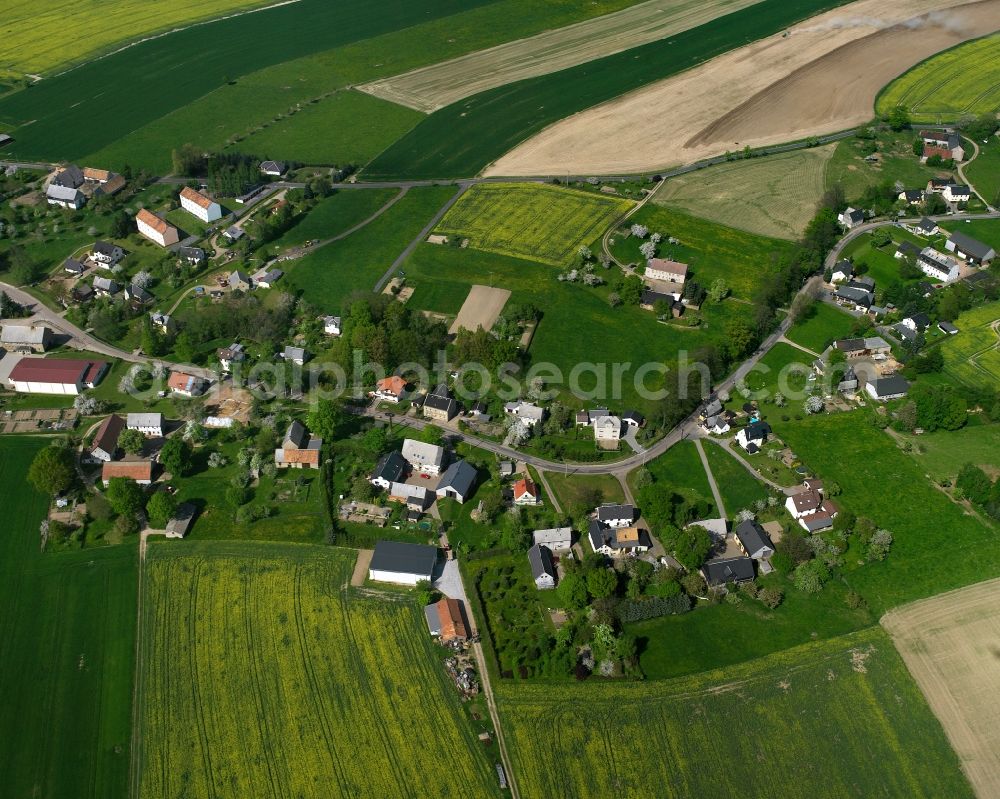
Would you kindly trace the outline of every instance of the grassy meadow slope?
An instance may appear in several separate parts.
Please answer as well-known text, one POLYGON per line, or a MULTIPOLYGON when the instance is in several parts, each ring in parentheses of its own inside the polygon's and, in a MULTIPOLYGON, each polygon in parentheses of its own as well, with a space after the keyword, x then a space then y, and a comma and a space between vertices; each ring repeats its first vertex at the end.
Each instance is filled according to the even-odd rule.
POLYGON ((354 551, 294 545, 173 545, 156 543, 150 546, 144 590, 143 654, 139 686, 141 714, 140 797, 151 799, 174 796, 386 797, 390 796, 487 797, 500 795, 493 766, 467 719, 441 662, 446 654, 431 643, 421 608, 407 596, 367 597, 346 588, 356 559, 354 551))
POLYGON ((443 178, 475 175, 492 161, 548 124, 657 80, 671 76, 722 53, 774 33, 799 20, 840 5, 840 0, 768 0, 663 40, 542 77, 525 80, 466 98, 434 113, 376 159, 367 171, 372 178, 401 177, 443 178))
POLYGON ((48 444, 48 439, 4 436, 0 441, 0 515, 4 520, 0 542, 0 650, 3 654, 0 687, 5 709, 0 714, 0 770, 5 797, 75 797, 95 799, 127 795, 135 624, 136 552, 134 545, 52 554, 40 554, 38 526, 46 511, 47 501, 24 484, 25 474, 36 452, 48 444))
POLYGON ((818 799, 849 796, 972 797, 972 792, 942 731, 887 635, 876 627, 853 634, 803 646, 746 664, 666 682, 600 684, 592 681, 583 684, 501 683, 497 691, 509 749, 523 799, 570 795, 579 799, 707 796, 786 797, 790 799, 818 799))
POLYGON ((914 121, 932 123, 957 121, 963 114, 979 114, 997 111, 1000 107, 1000 34, 993 34, 958 46, 925 60, 895 80, 881 93, 876 102, 876 113, 885 114, 900 104, 908 109, 914 121))

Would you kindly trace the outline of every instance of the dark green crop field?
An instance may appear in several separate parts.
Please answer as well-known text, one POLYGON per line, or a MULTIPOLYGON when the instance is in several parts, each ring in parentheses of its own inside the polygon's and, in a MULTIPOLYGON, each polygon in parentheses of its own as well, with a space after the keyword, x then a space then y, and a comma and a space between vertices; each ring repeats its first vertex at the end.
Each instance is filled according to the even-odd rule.
POLYGON ((24 484, 24 476, 36 452, 48 444, 48 439, 4 436, 0 441, 0 481, 6 487, 0 494, 0 652, 3 658, 0 681, 3 709, 0 714, 0 772, 4 797, 124 797, 127 792, 130 743, 130 724, 135 637, 136 551, 133 545, 51 554, 40 554, 38 526, 46 511, 47 501, 24 484))
POLYGON ((776 33, 802 19, 843 4, 841 0, 765 0, 763 2, 663 40, 629 50, 556 73, 508 85, 464 99, 433 114, 373 161, 366 173, 370 178, 442 178, 474 175, 499 156, 549 124, 637 88, 678 73, 735 48, 776 33))
POLYGON ((0 123, 18 126, 15 143, 4 152, 24 158, 55 159, 76 158, 98 150, 123 135, 162 116, 247 73, 290 60, 401 29, 478 6, 488 5, 488 0, 352 0, 302 0, 296 3, 203 25, 149 41, 60 75, 0 100, 0 123))

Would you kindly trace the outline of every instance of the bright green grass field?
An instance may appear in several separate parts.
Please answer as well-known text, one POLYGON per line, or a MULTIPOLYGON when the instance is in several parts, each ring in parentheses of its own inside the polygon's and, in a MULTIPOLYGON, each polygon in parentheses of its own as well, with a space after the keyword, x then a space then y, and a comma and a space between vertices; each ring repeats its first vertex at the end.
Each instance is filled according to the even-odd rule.
POLYGON ((489 252, 534 260, 557 266, 567 266, 574 260, 578 247, 588 244, 603 233, 612 222, 631 207, 631 202, 544 184, 477 184, 464 194, 439 223, 436 232, 468 238, 470 247, 489 252))
MULTIPOLYGON (((663 237, 658 256, 689 264, 688 279, 696 281, 707 288, 718 278, 724 279, 735 298, 750 299, 755 289, 776 268, 775 261, 790 251, 793 245, 789 242, 760 236, 708 221, 650 203, 646 205, 628 220, 628 225, 639 223, 647 226, 651 233, 658 231, 663 237), (668 237, 679 238, 681 245, 667 244, 668 237)), ((632 236, 624 237, 616 236, 612 248, 614 255, 623 263, 645 263, 638 249, 644 241, 632 236)))
POLYGON ((993 137, 988 144, 978 143, 980 150, 979 156, 964 168, 965 174, 984 198, 991 204, 995 206, 1000 205, 1000 139, 993 137))
POLYGON ((811 644, 739 666, 666 682, 553 684, 503 682, 496 688, 508 746, 523 799, 570 796, 580 799, 660 797, 785 797, 792 799, 858 796, 969 797, 973 796, 945 736, 887 635, 875 627, 851 635, 811 644))
POLYGON ((943 340, 940 345, 944 361, 945 372, 957 380, 974 386, 995 387, 1000 378, 1000 363, 997 359, 996 347, 1000 342, 997 332, 992 329, 993 323, 1000 318, 1000 302, 993 302, 969 310, 961 314, 955 323, 960 332, 943 340))
POLYGON ((795 324, 785 336, 792 341, 816 352, 820 353, 833 341, 848 336, 854 320, 849 314, 827 303, 815 302, 806 316, 795 324))
MULTIPOLYGON (((680 441, 661 456, 646 464, 646 468, 651 472, 658 486, 668 488, 690 499, 700 499, 714 505, 713 497, 703 465, 693 441, 680 441)), ((634 478, 637 472, 633 471, 629 474, 630 484, 635 492, 634 478)))
POLYGON ((1000 424, 971 425, 956 431, 938 431, 917 436, 906 436, 915 445, 911 454, 934 480, 954 479, 964 464, 972 463, 991 470, 1000 470, 1000 424))
POLYGON ((347 589, 357 553, 351 550, 290 545, 189 543, 181 548, 158 542, 150 545, 143 588, 142 647, 139 674, 139 796, 148 799, 187 796, 387 797, 391 796, 488 797, 501 795, 492 763, 462 709, 457 692, 442 664, 446 653, 432 644, 421 607, 400 592, 372 598, 347 589))
POLYGON ((894 533, 894 542, 887 560, 853 571, 847 581, 878 614, 897 605, 1000 575, 1000 549, 991 530, 964 512, 926 479, 923 467, 899 449, 889 436, 871 425, 861 412, 812 417, 800 422, 782 423, 780 433, 805 464, 822 479, 839 483, 843 492, 836 500, 841 506, 869 518, 894 533))
POLYGON ((568 513, 573 506, 583 500, 586 492, 595 489, 601 492, 602 497, 601 501, 606 503, 623 502, 625 498, 621 486, 615 477, 608 475, 585 475, 565 474, 557 472, 547 472, 546 477, 550 486, 557 496, 564 513, 568 513))
POLYGON ((916 283, 927 279, 924 275, 904 280, 900 274, 901 260, 895 258, 897 243, 905 239, 915 241, 921 248, 928 245, 928 241, 922 241, 897 228, 892 228, 893 242, 881 248, 872 247, 871 234, 865 234, 856 238, 842 252, 842 257, 851 259, 855 264, 864 263, 869 268, 866 274, 876 280, 876 288, 881 289, 892 283, 901 283, 905 284, 916 283))
MULTIPOLYGON (((734 518, 739 510, 750 508, 756 500, 766 498, 768 494, 767 487, 756 478, 734 457, 723 450, 723 446, 728 446, 725 440, 721 446, 708 440, 702 444, 707 458, 729 516, 734 518)), ((764 457, 761 453, 756 457, 764 457)))
POLYGON ((911 150, 915 133, 883 131, 876 134, 879 147, 880 160, 876 165, 865 161, 865 142, 854 137, 842 140, 837 145, 833 156, 826 164, 826 187, 841 184, 849 201, 860 196, 866 188, 887 181, 892 182, 901 181, 906 188, 923 188, 931 177, 944 177, 950 175, 947 171, 930 168, 920 163, 911 150))
POLYGON ((300 220, 278 239, 266 246, 275 252, 288 247, 303 244, 306 240, 320 241, 339 235, 369 218, 397 194, 397 190, 391 189, 350 190, 342 189, 321 200, 300 220))
POLYGON ((920 122, 944 122, 955 121, 964 114, 980 115, 1000 109, 1000 35, 994 34, 958 46, 929 58, 902 75, 882 91, 876 102, 876 113, 885 114, 900 104, 908 109, 913 120, 920 122))
MULTIPOLYGON (((473 284, 493 285, 513 291, 509 303, 531 303, 543 313, 529 350, 532 364, 553 364, 561 373, 566 384, 577 365, 597 362, 603 385, 588 370, 580 373, 578 397, 607 404, 613 409, 635 408, 647 412, 653 403, 641 396, 635 384, 641 366, 648 363, 676 365, 680 351, 693 352, 703 345, 724 343, 726 321, 735 317, 749 318, 753 308, 745 303, 727 303, 703 309, 704 322, 700 327, 690 328, 658 323, 651 313, 634 306, 611 307, 607 299, 610 289, 606 286, 592 288, 557 281, 554 269, 541 264, 478 251, 422 243, 405 265, 406 281, 416 289, 407 305, 415 309, 456 315, 473 284), (616 389, 612 369, 618 364, 631 364, 623 374, 620 391, 616 389)), ((661 388, 664 379, 654 372, 644 377, 645 385, 651 389, 661 388)), ((677 386, 676 370, 668 374, 669 385, 677 386)))
MULTIPOLYGON (((957 223, 952 226, 952 230, 959 231, 988 244, 1000 253, 1000 220, 989 219, 987 220, 972 220, 966 223, 957 223)), ((1000 166, 1000 158, 997 165, 1000 166)))
POLYGON ((758 401, 769 400, 777 393, 781 393, 793 404, 803 399, 802 395, 807 384, 807 377, 811 370, 811 364, 814 358, 801 350, 783 342, 778 342, 760 360, 755 368, 744 380, 746 387, 756 393, 750 398, 758 401))
POLYGON ((298 260, 287 262, 287 282, 290 287, 301 290, 306 298, 320 310, 329 313, 337 313, 343 310, 343 302, 356 291, 371 292, 380 278, 407 246, 431 220, 435 214, 457 190, 451 186, 413 188, 387 212, 351 236, 323 247, 298 260))
POLYGON ((0 515, 4 520, 0 542, 0 648, 4 662, 0 677, 4 708, 0 715, 0 770, 5 797, 119 797, 127 794, 135 635, 136 547, 122 546, 49 555, 40 553, 38 526, 46 511, 47 501, 25 485, 25 474, 36 452, 49 443, 46 438, 0 437, 0 515))

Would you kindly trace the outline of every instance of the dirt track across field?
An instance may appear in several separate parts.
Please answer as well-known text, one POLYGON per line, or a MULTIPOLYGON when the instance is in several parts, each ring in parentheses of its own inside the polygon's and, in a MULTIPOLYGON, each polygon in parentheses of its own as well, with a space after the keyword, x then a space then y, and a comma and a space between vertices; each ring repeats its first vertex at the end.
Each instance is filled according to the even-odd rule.
POLYGON ((453 334, 463 329, 474 332, 480 327, 487 331, 491 330, 511 294, 510 290, 489 287, 480 285, 473 285, 455 320, 452 325, 449 332, 453 334))
POLYGON ((359 90, 420 111, 429 113, 471 95, 520 80, 554 72, 658 40, 709 22, 719 17, 753 5, 762 0, 649 0, 620 11, 477 52, 397 76, 358 86, 359 90))
POLYGON ((1000 578, 947 593, 891 611, 881 621, 942 725, 979 799, 997 799, 1000 795, 1000 578))
POLYGON ((810 19, 790 30, 728 53, 696 68, 558 122, 504 156, 486 170, 485 175, 614 174, 648 171, 692 162, 731 151, 774 144, 854 127, 872 118, 876 93, 895 77, 932 54, 1000 27, 1000 0, 959 3, 954 0, 861 0, 810 19))

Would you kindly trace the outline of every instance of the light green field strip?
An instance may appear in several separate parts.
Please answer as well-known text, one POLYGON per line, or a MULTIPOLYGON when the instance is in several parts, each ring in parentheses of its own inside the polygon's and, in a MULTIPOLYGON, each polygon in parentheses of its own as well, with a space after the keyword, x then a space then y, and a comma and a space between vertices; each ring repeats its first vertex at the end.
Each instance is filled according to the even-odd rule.
POLYGON ((719 17, 756 4, 759 0, 651 0, 631 8, 416 70, 391 78, 380 80, 357 87, 363 91, 414 109, 429 113, 466 97, 513 82, 554 72, 643 45, 699 26, 719 17))
POLYGON ((279 0, 171 0, 167 2, 149 2, 145 0, 107 0, 84 2, 65 0, 3 0, 0 27, 0 73, 41 73, 84 60, 117 44, 194 22, 219 17, 240 10, 278 4, 279 0))

